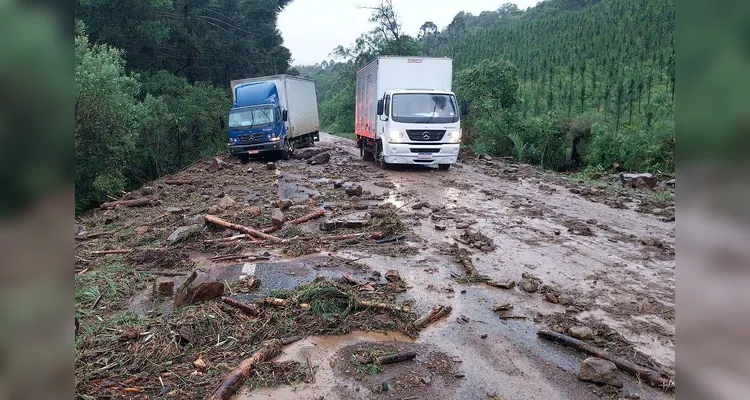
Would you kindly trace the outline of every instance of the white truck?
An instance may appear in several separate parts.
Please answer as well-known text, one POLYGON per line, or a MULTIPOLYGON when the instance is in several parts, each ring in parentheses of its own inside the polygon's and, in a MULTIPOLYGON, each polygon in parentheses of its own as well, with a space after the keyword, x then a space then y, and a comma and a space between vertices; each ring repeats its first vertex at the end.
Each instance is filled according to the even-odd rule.
POLYGON ((287 159, 296 148, 308 146, 319 140, 319 120, 314 80, 286 75, 275 75, 230 81, 234 103, 229 112, 229 124, 227 132, 228 146, 232 155, 238 155, 245 163, 250 156, 273 153, 287 159))
POLYGON ((356 77, 355 116, 355 131, 361 155, 365 161, 378 161, 384 169, 394 164, 436 165, 442 170, 448 170, 457 160, 461 139, 460 114, 466 115, 468 106, 466 101, 462 101, 460 109, 455 95, 451 90, 452 76, 452 59, 446 58, 382 56, 359 70, 356 77))

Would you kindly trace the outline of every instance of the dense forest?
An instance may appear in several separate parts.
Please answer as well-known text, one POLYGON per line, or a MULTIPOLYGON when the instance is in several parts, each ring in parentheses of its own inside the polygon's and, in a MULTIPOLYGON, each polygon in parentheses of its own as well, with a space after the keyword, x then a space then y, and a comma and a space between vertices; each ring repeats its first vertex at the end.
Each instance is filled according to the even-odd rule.
POLYGON ((334 49, 331 59, 312 66, 297 67, 301 73, 316 80, 323 128, 336 132, 353 132, 354 71, 379 55, 447 56, 454 59, 454 89, 459 97, 470 100, 471 113, 464 121, 465 140, 475 151, 514 157, 521 162, 534 162, 558 170, 589 168, 607 169, 616 164, 631 170, 674 171, 675 128, 674 119, 675 72, 674 30, 675 8, 673 0, 548 0, 522 12, 513 3, 476 15, 460 12, 441 32, 433 22, 425 21, 415 39, 402 33, 392 2, 386 0, 373 10, 372 29, 350 46, 334 49))
POLYGON ((277 15, 290 0, 257 0, 249 1, 227 0, 127 0, 109 1, 77 0, 76 7, 75 70, 75 138, 76 172, 75 179, 76 211, 86 210, 111 197, 119 197, 123 191, 179 169, 201 157, 225 149, 225 117, 231 101, 228 83, 231 79, 288 72, 290 56, 276 27, 277 15))

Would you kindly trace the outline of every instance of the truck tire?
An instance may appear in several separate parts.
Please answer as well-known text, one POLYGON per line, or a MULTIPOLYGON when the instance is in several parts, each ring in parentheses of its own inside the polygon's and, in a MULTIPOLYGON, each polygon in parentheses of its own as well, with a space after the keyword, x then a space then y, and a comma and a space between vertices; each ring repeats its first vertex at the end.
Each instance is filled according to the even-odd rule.
POLYGON ((375 161, 375 156, 373 152, 366 146, 365 139, 361 139, 360 144, 360 151, 363 161, 375 161))
POLYGON ((450 169, 451 165, 452 164, 439 164, 438 166, 439 170, 444 171, 448 171, 450 169))
POLYGON ((292 141, 290 140, 285 140, 284 143, 284 148, 281 152, 281 158, 284 160, 289 160, 294 151, 294 147, 292 141))

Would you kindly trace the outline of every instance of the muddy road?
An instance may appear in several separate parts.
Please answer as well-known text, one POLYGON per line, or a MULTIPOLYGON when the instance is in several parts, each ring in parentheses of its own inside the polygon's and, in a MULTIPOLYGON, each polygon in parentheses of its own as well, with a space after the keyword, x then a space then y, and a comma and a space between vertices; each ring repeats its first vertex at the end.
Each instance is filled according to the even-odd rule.
MULTIPOLYGON (((257 228, 270 223, 271 202, 289 199, 294 219, 319 206, 326 215, 283 232, 284 244, 254 244, 232 239, 232 248, 216 248, 214 243, 233 234, 207 229, 169 249, 179 252, 178 272, 166 274, 150 269, 154 276, 173 276, 176 288, 192 268, 202 268, 217 279, 227 281, 258 277, 260 288, 229 292, 246 302, 323 277, 337 280, 344 274, 379 286, 389 270, 396 270, 405 286, 390 298, 398 304, 409 304, 415 315, 425 315, 435 304, 452 306, 451 314, 415 334, 405 329, 363 329, 372 325, 355 320, 345 334, 310 335, 284 349, 276 363, 299 363, 301 378, 278 385, 255 379, 239 390, 237 399, 394 399, 440 397, 448 399, 573 399, 620 398, 667 399, 675 395, 646 385, 621 372, 616 373, 622 388, 585 383, 576 378, 583 354, 536 337, 540 327, 566 333, 576 331, 585 341, 618 356, 673 377, 675 361, 675 227, 669 189, 623 189, 614 185, 575 181, 528 166, 465 155, 448 171, 426 168, 401 168, 385 171, 375 164, 362 161, 352 141, 323 133, 316 147, 327 149, 331 159, 316 166, 301 160, 279 161, 272 168, 259 161, 244 165, 226 158, 227 169, 201 175, 205 191, 158 184, 162 209, 149 213, 139 209, 114 209, 121 238, 79 242, 76 249, 78 274, 85 268, 97 268, 87 255, 96 250, 164 244, 164 238, 191 218, 207 213, 257 228), (350 233, 383 229, 386 238, 399 239, 386 243, 364 240, 331 244, 297 239, 312 235, 350 233), (393 352, 407 350, 419 353, 413 361, 378 367, 356 362, 367 351, 393 352), (372 227, 378 209, 386 209, 398 216, 397 229, 389 222, 372 227), (261 260, 218 262, 216 255, 244 253, 263 256, 261 260), (181 218, 166 216, 167 224, 152 223, 169 205, 180 208, 181 218), (223 208, 209 208, 224 195, 238 201, 223 208), (343 196, 344 188, 361 185, 360 196, 343 196), (498 305, 511 303, 509 312, 492 311, 498 305), (507 284, 502 288, 487 284, 486 279, 507 284), (128 239, 140 230, 139 240, 128 239), (470 275, 467 264, 476 270, 470 275)), ((232 352, 249 350, 229 347, 218 355, 228 336, 237 339, 242 321, 230 322, 232 332, 213 338, 212 345, 194 350, 216 368, 212 375, 202 370, 197 378, 188 358, 180 379, 164 393, 190 398, 192 384, 212 385, 227 371, 226 364, 237 363, 232 352)), ((156 300, 146 284, 127 297, 121 309, 144 316, 180 314, 167 302, 156 300)), ((77 223, 90 232, 106 230, 104 212, 81 217, 77 223)), ((77 384, 77 393, 92 393, 103 377, 94 370, 77 384)), ((143 392, 163 392, 149 374, 143 373, 143 392)), ((115 303, 101 314, 120 312, 115 303)), ((175 178, 196 177, 187 169, 175 178)), ((82 348, 76 362, 88 360, 82 348)), ((248 335, 261 335, 254 326, 248 335)))

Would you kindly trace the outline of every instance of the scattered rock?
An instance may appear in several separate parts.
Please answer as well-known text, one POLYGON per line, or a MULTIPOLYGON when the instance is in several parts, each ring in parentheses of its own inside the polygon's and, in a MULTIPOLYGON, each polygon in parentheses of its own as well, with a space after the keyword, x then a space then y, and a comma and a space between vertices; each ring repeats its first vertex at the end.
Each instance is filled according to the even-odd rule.
POLYGON ((423 384, 428 385, 431 383, 431 377, 429 376, 424 376, 420 378, 420 382, 423 384))
POLYGON ((134 230, 137 236, 141 237, 142 236, 150 230, 150 226, 146 225, 142 226, 140 226, 135 228, 134 230))
POLYGON ((153 194, 155 192, 155 188, 151 186, 145 186, 140 189, 140 193, 144 196, 148 196, 153 194))
POLYGON ((214 157, 211 162, 208 168, 208 172, 213 173, 226 168, 228 167, 228 164, 223 160, 217 157, 214 157))
POLYGON ((594 337, 594 332, 591 328, 584 326, 575 326, 568 329, 568 334, 572 337, 582 340, 586 340, 594 337))
POLYGON ((509 311, 513 309, 513 307, 512 303, 501 303, 503 304, 498 304, 493 306, 492 310, 495 312, 500 312, 509 311))
POLYGON ((338 180, 334 182, 333 188, 336 189, 343 187, 344 183, 344 181, 340 180, 338 180))
POLYGON ((328 152, 324 152, 316 155, 311 158, 307 161, 308 164, 313 165, 320 165, 328 163, 330 160, 330 155, 328 152))
POLYGON ((293 204, 294 203, 290 200, 287 199, 283 200, 279 200, 275 202, 275 206, 281 210, 282 211, 284 211, 290 208, 293 204))
POLYGON ((284 222, 284 217, 285 219, 283 212, 279 209, 274 209, 272 212, 272 225, 276 227, 280 227, 283 226, 284 222))
POLYGON ((252 167, 248 167, 246 171, 248 173, 249 173, 253 172, 253 168, 252 167))
POLYGON ((498 281, 493 280, 489 280, 485 282, 485 283, 490 286, 499 288, 504 289, 512 289, 516 286, 516 282, 514 280, 498 281))
POLYGON ((674 178, 665 182, 665 184, 669 187, 674 188, 676 185, 676 181, 674 178))
POLYGON ((503 169, 503 172, 511 174, 514 174, 518 172, 518 168, 516 167, 514 167, 510 166, 512 167, 507 167, 503 169))
POLYGON ((488 334, 481 334, 480 337, 482 339, 486 339, 488 336, 488 334))
POLYGON ((221 208, 217 205, 211 205, 207 210, 206 212, 209 214, 213 215, 220 214, 221 212, 221 208))
POLYGON ((377 209, 370 212, 370 216, 373 218, 384 218, 388 217, 391 213, 391 211, 386 209, 377 209))
POLYGON ((346 193, 349 197, 360 196, 361 196, 363 191, 361 186, 356 184, 353 184, 345 188, 346 193))
POLYGON ((376 186, 385 188, 394 189, 396 188, 396 186, 393 182, 387 181, 377 181, 373 183, 376 186))
POLYGON ((463 229, 467 229, 472 225, 468 223, 460 223, 456 225, 456 229, 463 230, 463 229))
POLYGON ((205 361, 199 355, 199 358, 192 362, 195 368, 201 371, 203 371, 205 370, 207 366, 205 361))
POLYGON ((392 384, 387 381, 383 381, 381 385, 381 392, 388 392, 392 390, 392 384))
POLYGON ((114 211, 113 210, 109 210, 104 213, 104 225, 108 225, 119 219, 119 215, 114 211))
POLYGON ((533 293, 537 292, 539 288, 539 284, 535 281, 528 280, 521 283, 521 287, 524 291, 529 293, 533 293))
POLYGON ((174 244, 186 239, 192 235, 201 231, 204 225, 196 224, 194 225, 183 226, 176 229, 167 239, 170 244, 174 244))
POLYGON ((139 338, 140 334, 140 333, 137 329, 133 328, 126 328, 121 331, 121 332, 118 339, 123 342, 135 340, 139 338))
POLYGON ((154 297, 170 297, 173 295, 174 287, 174 282, 172 278, 166 277, 159 277, 154 281, 153 288, 153 293, 154 297))
POLYGON ((620 173, 619 175, 620 181, 623 186, 629 186, 633 188, 651 188, 655 187, 658 181, 656 177, 649 173, 620 173))
POLYGON ((601 384, 607 384, 618 387, 622 387, 622 383, 616 376, 617 367, 613 362, 595 357, 589 357, 582 361, 580 367, 578 374, 578 379, 585 381, 601 384))
POLYGON ((329 151, 329 149, 317 147, 312 147, 310 148, 304 148, 295 150, 291 157, 294 159, 305 160, 311 159, 313 157, 319 154, 324 153, 329 151))
POLYGON ((183 212, 184 210, 183 208, 179 207, 168 207, 164 210, 167 212, 173 214, 178 214, 183 212))
POLYGON ((255 206, 250 206, 252 207, 247 207, 243 209, 243 211, 253 217, 257 217, 261 215, 261 210, 259 207, 255 206))
POLYGON ((429 204, 425 202, 419 202, 415 204, 411 207, 411 208, 415 210, 419 210, 426 207, 429 207, 429 204))
POLYGON ((194 336, 190 327, 186 325, 182 325, 178 330, 178 333, 179 339, 182 344, 185 344, 193 342, 194 338, 194 336))
POLYGON ((269 170, 275 170, 276 168, 276 167, 275 163, 271 162, 268 162, 266 165, 266 169, 269 170))
POLYGON ((81 225, 76 224, 75 227, 75 235, 78 236, 86 236, 87 234, 87 233, 84 227, 81 225))
POLYGON ((392 270, 388 270, 385 274, 385 279, 390 282, 401 282, 402 280, 398 271, 391 269, 392 270))
POLYGON ((230 196, 226 195, 224 195, 219 202, 218 205, 220 208, 225 210, 229 208, 235 204, 236 203, 230 196))
POLYGON ((222 296, 224 292, 224 284, 218 281, 207 273, 196 269, 191 275, 180 287, 177 291, 174 298, 174 307, 175 309, 194 304, 203 301, 210 300, 222 296))
POLYGON ((559 304, 562 305, 566 306, 572 304, 573 302, 572 297, 567 294, 563 293, 558 295, 557 298, 559 304))
POLYGON ((434 227, 436 230, 441 231, 445 231, 447 229, 446 225, 442 224, 435 224, 434 227))
POLYGON ((559 302, 559 298, 558 297, 555 293, 551 291, 547 291, 545 294, 545 297, 547 301, 557 304, 559 302))

